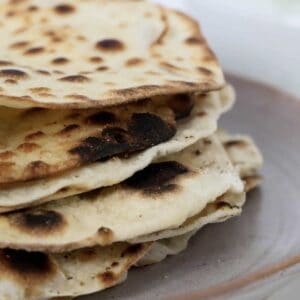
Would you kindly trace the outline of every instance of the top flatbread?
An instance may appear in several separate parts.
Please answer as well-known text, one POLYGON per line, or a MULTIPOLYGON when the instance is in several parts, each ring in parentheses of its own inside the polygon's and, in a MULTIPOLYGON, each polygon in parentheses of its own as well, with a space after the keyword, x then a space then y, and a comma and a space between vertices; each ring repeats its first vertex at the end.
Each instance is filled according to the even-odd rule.
POLYGON ((150 96, 183 92, 200 91, 204 92, 221 88, 224 83, 223 75, 216 58, 199 29, 198 24, 192 19, 180 13, 165 9, 155 4, 145 1, 121 0, 110 1, 106 0, 42 0, 7 1, 1 1, 0 10, 1 25, 0 30, 1 43, 0 62, 0 104, 11 107, 61 107, 97 107, 118 104, 150 96))

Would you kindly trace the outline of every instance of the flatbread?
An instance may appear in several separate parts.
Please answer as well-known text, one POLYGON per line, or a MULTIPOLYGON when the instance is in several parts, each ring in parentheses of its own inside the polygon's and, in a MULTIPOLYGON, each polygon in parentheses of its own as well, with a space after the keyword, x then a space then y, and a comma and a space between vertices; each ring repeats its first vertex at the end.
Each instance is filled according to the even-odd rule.
POLYGON ((136 266, 142 266, 149 265, 160 262, 168 256, 172 255, 176 255, 183 251, 187 248, 190 239, 203 227, 208 224, 223 222, 233 217, 241 215, 242 209, 242 203, 244 203, 245 197, 245 193, 234 195, 230 194, 226 195, 227 200, 232 203, 237 200, 236 206, 231 206, 230 203, 218 201, 208 204, 206 208, 198 214, 187 220, 186 222, 176 229, 159 232, 150 236, 150 235, 146 238, 139 238, 135 240, 151 239, 155 240, 150 249, 136 264, 136 266))
MULTIPOLYGON (((228 219, 241 214, 243 206, 246 200, 245 193, 237 194, 228 193, 218 198, 215 202, 210 203, 198 214, 190 218, 177 228, 169 230, 166 230, 134 239, 130 242, 144 242, 150 240, 155 240, 150 249, 135 265, 142 266, 157 263, 164 259, 170 255, 175 255, 186 249, 189 241, 201 228, 207 224, 222 222, 228 219)), ((259 167, 261 169, 263 159, 260 151, 250 136, 240 135, 233 135, 219 129, 218 134, 232 162, 239 172, 240 176, 244 178, 245 192, 249 192, 259 186, 261 182, 261 178, 258 174, 259 167)))
MULTIPOLYGON (((0 183, 12 183, 52 176, 67 170, 73 169, 79 166, 97 161, 106 160, 119 155, 123 156, 155 146, 172 138, 176 134, 175 115, 167 101, 156 99, 150 99, 145 101, 103 110, 92 109, 82 110, 61 110, 35 109, 23 110, 0 107, 0 136, 1 140, 0 165, 0 183)), ((182 101, 189 103, 193 102, 186 96, 182 101)))
MULTIPOLYGON (((144 168, 152 162, 160 157, 177 152, 194 143, 201 138, 208 136, 216 130, 217 126, 217 121, 221 113, 228 111, 232 106, 235 98, 234 91, 231 86, 227 86, 219 92, 212 92, 206 95, 200 95, 194 96, 194 107, 189 116, 182 120, 178 120, 176 125, 177 131, 174 137, 166 142, 125 158, 119 157, 100 162, 92 163, 56 176, 44 179, 26 182, 9 186, 2 186, 0 190, 0 212, 4 212, 35 205, 45 202, 69 196, 102 187, 116 184, 130 177, 137 171, 144 168)), ((186 116, 181 112, 186 112, 189 106, 186 106, 187 101, 186 96, 182 95, 176 101, 172 101, 173 105, 179 99, 183 99, 183 107, 171 105, 172 109, 175 113, 175 118, 186 116)), ((166 102, 170 104, 170 99, 174 100, 174 96, 156 98, 158 102, 166 102)))
POLYGON ((242 179, 246 178, 250 178, 254 179, 257 175, 257 170, 262 167, 263 163, 263 158, 261 153, 259 149, 255 144, 252 138, 246 135, 236 134, 237 135, 230 134, 223 130, 218 130, 217 134, 219 138, 223 144, 225 149, 240 175, 242 179))
POLYGON ((132 243, 139 243, 156 240, 167 239, 188 233, 193 231, 197 231, 206 224, 224 221, 232 217, 240 214, 246 199, 244 194, 257 187, 261 182, 261 178, 257 171, 261 168, 263 161, 262 154, 251 137, 244 135, 234 135, 219 129, 216 135, 222 143, 227 154, 244 183, 244 193, 226 193, 217 198, 214 202, 207 204, 206 208, 201 211, 197 214, 188 219, 180 226, 174 229, 164 230, 147 235, 141 236, 131 240, 132 243))
POLYGON ((0 16, 2 23, 0 34, 2 45, 1 49, 0 76, 1 81, 0 104, 11 107, 86 108, 119 104, 155 95, 170 94, 197 91, 205 92, 221 88, 224 84, 224 78, 218 62, 194 20, 184 14, 163 8, 149 1, 119 0, 64 0, 42 0, 12 1, 6 0, 0 4, 0 16))
MULTIPOLYGON (((142 266, 160 262, 168 256, 178 254, 186 248, 191 237, 205 224, 219 222, 240 213, 240 207, 232 207, 227 203, 243 203, 229 194, 222 198, 223 204, 219 201, 212 202, 198 215, 187 220, 183 225, 179 227, 176 236, 151 243, 135 245, 130 246, 124 242, 105 247, 98 247, 82 249, 67 253, 55 254, 44 254, 37 252, 30 253, 20 250, 9 250, 5 249, 0 251, 0 298, 8 300, 26 300, 47 299, 60 296, 68 296, 72 297, 102 290, 125 280, 127 271, 131 265, 142 266)), ((251 171, 253 168, 249 164, 251 171)))
POLYGON ((227 192, 239 193, 243 192, 243 183, 230 161, 222 145, 215 136, 200 141, 179 153, 168 156, 156 163, 152 164, 120 184, 52 202, 35 208, 0 216, 0 247, 41 251, 65 251, 78 248, 98 245, 107 245, 115 242, 124 241, 170 228, 176 228, 182 224, 189 218, 195 215, 204 209, 206 205, 227 192))
POLYGON ((0 298, 4 300, 44 300, 58 297, 71 296, 73 297, 102 290, 115 285, 126 279, 128 269, 133 265, 148 251, 150 244, 131 245, 126 243, 118 243, 107 247, 101 247, 87 248, 61 254, 46 254, 39 252, 27 252, 19 250, 4 249, 0 250, 0 298))
POLYGON ((150 248, 142 258, 136 262, 135 266, 139 267, 146 266, 158 263, 165 259, 167 256, 171 256, 176 255, 180 253, 186 249, 191 238, 195 235, 197 231, 196 230, 174 237, 160 240, 156 241, 152 244, 150 248))
POLYGON ((232 217, 240 215, 242 211, 242 207, 245 202, 245 193, 235 193, 229 192, 219 197, 214 201, 208 204, 200 211, 194 215, 189 218, 179 226, 177 227, 155 232, 155 233, 150 234, 142 236, 129 240, 129 242, 134 244, 149 241, 154 241, 172 238, 186 234, 193 231, 197 231, 207 224, 215 223, 219 222, 223 222, 227 220, 232 217))
MULTIPOLYGON (((225 204, 221 205, 217 205, 216 203, 211 203, 201 213, 197 215, 190 219, 178 228, 171 231, 165 231, 164 234, 166 237, 155 241, 152 245, 150 249, 141 259, 136 262, 136 266, 144 266, 154 264, 164 260, 167 256, 176 255, 185 250, 186 249, 191 238, 203 227, 208 224, 217 223, 223 222, 233 217, 241 215, 241 208, 235 207, 230 206, 225 204)), ((162 235, 158 234, 157 237, 162 235)))

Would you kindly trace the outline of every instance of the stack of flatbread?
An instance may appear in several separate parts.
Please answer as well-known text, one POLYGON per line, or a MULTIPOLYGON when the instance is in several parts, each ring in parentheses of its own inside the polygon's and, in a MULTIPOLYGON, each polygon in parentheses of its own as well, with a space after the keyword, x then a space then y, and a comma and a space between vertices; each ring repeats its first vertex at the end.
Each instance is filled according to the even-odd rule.
POLYGON ((225 82, 219 63, 194 20, 183 14, 145 1, 123 0, 7 0, 0 3, 0 35, 1 39, 0 64, 0 300, 35 300, 74 297, 102 290, 122 282, 131 267, 152 264, 183 250, 192 236, 206 224, 224 221, 240 214, 245 200, 245 193, 261 183, 257 171, 262 163, 261 155, 250 137, 230 134, 218 128, 217 123, 220 116, 231 108, 235 97, 233 88, 225 82))

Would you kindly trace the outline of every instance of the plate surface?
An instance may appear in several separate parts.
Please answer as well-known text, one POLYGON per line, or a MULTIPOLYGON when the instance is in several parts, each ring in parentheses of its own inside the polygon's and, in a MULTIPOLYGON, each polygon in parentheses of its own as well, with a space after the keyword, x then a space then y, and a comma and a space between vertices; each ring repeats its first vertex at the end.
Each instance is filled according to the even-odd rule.
POLYGON ((253 82, 228 76, 228 81, 232 83, 237 90, 238 100, 234 109, 222 119, 221 125, 232 132, 250 134, 254 139, 263 152, 265 160, 264 168, 261 172, 264 177, 263 187, 249 194, 242 216, 221 224, 209 225, 202 229, 191 241, 188 249, 178 256, 170 257, 161 263, 154 266, 131 270, 126 282, 118 286, 95 295, 79 298, 83 300, 133 299, 162 299, 166 298, 191 299, 207 299, 208 294, 214 298, 221 295, 221 299, 271 299, 273 294, 288 281, 292 283, 300 272, 300 233, 300 131, 300 102, 281 92, 269 87, 253 82))

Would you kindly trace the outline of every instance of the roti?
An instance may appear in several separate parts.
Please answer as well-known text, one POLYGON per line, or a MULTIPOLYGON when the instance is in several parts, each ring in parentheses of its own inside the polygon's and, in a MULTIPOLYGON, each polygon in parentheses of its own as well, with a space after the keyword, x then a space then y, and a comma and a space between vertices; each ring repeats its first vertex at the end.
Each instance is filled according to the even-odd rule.
POLYGON ((237 169, 241 177, 244 178, 244 193, 237 194, 229 193, 224 194, 213 202, 208 204, 200 213, 190 218, 177 228, 160 231, 153 234, 140 237, 131 241, 133 243, 157 240, 153 243, 150 249, 135 265, 142 266, 157 263, 164 259, 169 255, 175 255, 186 249, 189 241, 201 228, 207 224, 223 222, 230 218, 240 215, 246 199, 245 192, 249 192, 259 186, 261 182, 261 177, 258 170, 262 167, 263 159, 260 151, 251 137, 244 135, 232 135, 223 130, 219 130, 217 134, 224 146, 233 164, 237 169))
MULTIPOLYGON (((0 165, 0 183, 12 183, 51 176, 95 161, 103 161, 119 155, 125 156, 135 152, 143 150, 171 139, 176 134, 175 115, 166 101, 151 99, 138 103, 102 110, 89 109, 85 110, 61 110, 35 109, 23 110, 0 107, 0 113, 1 127, 0 132, 1 142, 0 165)), ((187 96, 186 101, 190 102, 187 96)))
MULTIPOLYGON (((155 241, 147 252, 136 264, 136 266, 145 266, 160 262, 168 256, 172 255, 176 255, 183 251, 187 248, 190 239, 203 227, 208 224, 223 222, 233 217, 239 216, 242 212, 242 208, 245 198, 245 194, 227 194, 222 200, 228 200, 229 203, 221 201, 220 200, 209 204, 207 206, 202 212, 187 220, 186 222, 176 229, 159 232, 151 236, 155 241), (155 240, 158 238, 164 237, 166 238, 155 240), (235 204, 234 201, 238 201, 235 204)), ((259 185, 258 183, 250 188, 253 189, 259 185)))
POLYGON ((261 168, 263 162, 263 158, 258 148, 253 141, 252 138, 246 135, 237 134, 237 135, 230 134, 223 130, 219 130, 217 134, 219 138, 223 144, 231 160, 235 166, 241 177, 241 178, 246 180, 248 178, 249 181, 257 176, 257 169, 261 168))
POLYGON ((218 62, 195 21, 186 15, 161 7, 149 1, 119 0, 112 1, 106 0, 64 0, 44 0, 12 1, 6 0, 1 2, 0 13, 3 24, 0 29, 0 36, 2 41, 0 69, 1 84, 0 105, 21 108, 37 107, 58 108, 80 108, 109 106, 157 95, 183 93, 197 91, 206 92, 219 89, 224 85, 224 78, 218 62))
MULTIPOLYGON (((9 300, 30 300, 38 298, 45 299, 68 296, 73 297, 102 290, 119 283, 126 279, 127 270, 135 263, 136 266, 142 266, 160 262, 169 255, 176 255, 186 248, 191 237, 205 224, 224 221, 230 217, 240 214, 241 210, 239 206, 242 202, 238 195, 228 194, 211 203, 200 213, 188 220, 176 230, 177 235, 151 243, 130 245, 125 243, 119 243, 104 247, 95 247, 57 254, 45 254, 38 252, 27 252, 20 250, 11 250, 5 249, 0 251, 0 297, 9 300), (238 206, 233 206, 234 202, 238 206)), ((258 164, 251 158, 253 165, 247 164, 251 172, 258 164)), ((250 139, 247 140, 253 144, 247 146, 256 147, 250 139)), ((249 159, 245 156, 245 163, 249 159)), ((176 228, 172 231, 175 235, 176 228)))
MULTIPOLYGON (((176 120, 176 134, 169 140, 140 152, 133 154, 128 157, 116 157, 103 161, 87 164, 64 173, 42 179, 19 183, 14 183, 8 186, 2 186, 0 192, 0 212, 4 212, 35 205, 53 200, 62 198, 106 186, 116 184, 130 177, 137 171, 144 168, 155 160, 163 156, 180 151, 199 140, 212 134, 217 129, 217 121, 220 115, 231 108, 233 104, 235 96, 232 87, 228 86, 218 92, 214 92, 204 95, 198 95, 190 96, 184 95, 176 96, 168 96, 156 97, 155 111, 161 116, 165 115, 166 120, 169 112, 169 108, 165 107, 165 103, 169 104, 176 120), (162 103, 160 107, 157 103, 162 103)), ((74 132, 73 140, 79 137, 79 132, 86 135, 89 128, 84 122, 86 119, 83 112, 78 118, 81 122, 81 128, 74 132)), ((66 148, 68 143, 72 143, 70 139, 72 132, 66 143, 65 136, 57 137, 49 136, 49 140, 56 145, 60 143, 66 148)), ((164 128, 170 133, 171 128, 168 124, 172 121, 169 120, 164 126, 155 127, 157 136, 163 137, 162 128, 164 128)), ((55 155, 56 159, 61 160, 67 160, 64 155, 59 156, 55 155)), ((40 142, 41 147, 48 151, 49 146, 40 142)), ((122 110, 114 109, 115 115, 121 115, 122 110)), ((145 109, 143 104, 142 106, 136 106, 139 110, 145 109)), ((44 122, 44 118, 40 118, 41 122, 44 122)), ((16 176, 15 172, 9 176, 16 176)), ((52 148, 52 153, 56 152, 52 148)), ((8 176, 8 172, 3 175, 8 176)), ((106 125, 110 128, 111 124, 106 125)), ((144 133, 149 136, 148 132, 144 133)), ((106 116, 110 114, 105 113, 106 116)))
POLYGON ((133 265, 148 251, 151 244, 142 244, 132 245, 125 243, 120 243, 105 247, 98 247, 82 249, 62 254, 47 254, 39 252, 28 252, 20 250, 0 249, 0 295, 1 299, 10 300, 20 300, 55 299, 66 296, 71 296, 73 297, 98 291, 108 288, 117 284, 126 279, 128 269, 133 265))
POLYGON ((0 246, 12 248, 39 251, 58 252, 98 245, 107 245, 117 242, 130 240, 145 235, 170 228, 176 228, 182 224, 188 219, 202 211, 206 205, 227 192, 242 193, 244 187, 239 176, 228 157, 222 145, 215 136, 204 139, 176 154, 170 155, 136 173, 131 177, 118 185, 93 191, 52 202, 35 208, 7 214, 0 216, 0 246))

